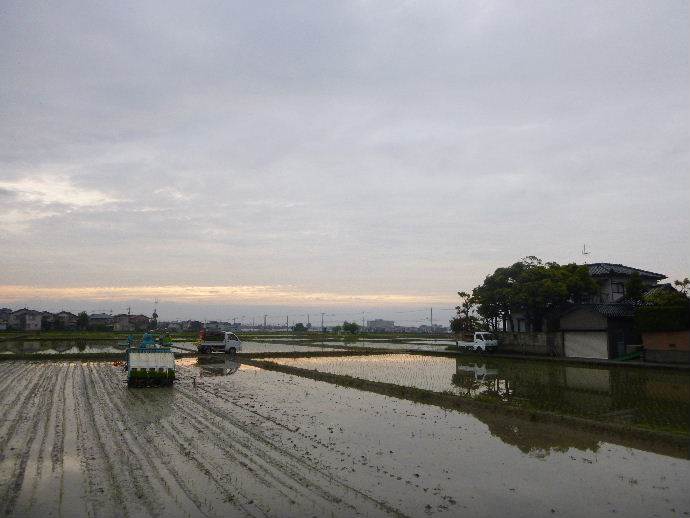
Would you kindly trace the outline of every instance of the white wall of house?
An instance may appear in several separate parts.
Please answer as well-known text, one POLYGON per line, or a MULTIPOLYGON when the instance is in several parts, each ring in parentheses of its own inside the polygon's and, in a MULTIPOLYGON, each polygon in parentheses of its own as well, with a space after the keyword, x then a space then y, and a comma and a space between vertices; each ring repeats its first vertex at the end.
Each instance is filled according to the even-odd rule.
POLYGON ((25 323, 24 330, 29 331, 38 331, 42 329, 41 322, 42 316, 40 313, 35 315, 27 314, 25 318, 25 323))

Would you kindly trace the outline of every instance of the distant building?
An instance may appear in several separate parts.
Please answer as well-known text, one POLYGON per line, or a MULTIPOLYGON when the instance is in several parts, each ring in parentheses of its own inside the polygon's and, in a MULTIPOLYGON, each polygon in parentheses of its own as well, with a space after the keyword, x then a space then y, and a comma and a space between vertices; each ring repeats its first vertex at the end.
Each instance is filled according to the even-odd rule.
POLYGON ((203 326, 203 325, 200 321, 192 320, 188 320, 182 323, 182 330, 186 332, 195 332, 200 330, 203 326))
POLYGON ((89 322, 88 326, 92 329, 107 329, 113 325, 113 319, 112 315, 105 313, 94 313, 89 315, 89 322))
POLYGON ((75 314, 68 311, 62 311, 54 315, 54 319, 55 327, 67 330, 75 330, 78 326, 78 318, 75 314))
POLYGON ((417 331, 421 333, 432 334, 440 334, 448 332, 448 328, 437 324, 431 325, 422 325, 417 328, 417 331))
POLYGON ((150 327, 150 319, 146 316, 142 314, 138 315, 130 315, 129 318, 130 323, 135 331, 139 332, 148 331, 150 327))
POLYGON ((376 319, 368 321, 367 320, 366 331, 371 332, 393 332, 395 329, 395 325, 394 321, 385 320, 381 319, 376 319))
POLYGON ((16 330, 31 331, 41 331, 43 313, 39 311, 31 310, 24 308, 19 310, 18 310, 11 313, 8 320, 9 327, 16 330))
POLYGON ((119 332, 129 332, 134 331, 134 326, 132 322, 130 322, 130 314, 118 314, 113 317, 113 330, 119 332))

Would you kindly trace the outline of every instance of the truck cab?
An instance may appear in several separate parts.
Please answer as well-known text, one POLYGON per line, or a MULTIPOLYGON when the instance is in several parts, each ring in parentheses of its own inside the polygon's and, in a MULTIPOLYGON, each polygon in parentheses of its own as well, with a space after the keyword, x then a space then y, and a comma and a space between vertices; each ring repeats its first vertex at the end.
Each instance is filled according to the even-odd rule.
POLYGON ((200 353, 211 353, 217 351, 222 351, 228 354, 234 354, 242 350, 242 343, 238 337, 232 332, 227 331, 213 332, 208 332, 205 330, 201 330, 197 344, 197 348, 200 353))
POLYGON ((485 331, 475 332, 472 337, 472 341, 464 341, 458 342, 458 348, 470 351, 481 352, 492 352, 496 350, 498 346, 497 338, 493 333, 485 331))

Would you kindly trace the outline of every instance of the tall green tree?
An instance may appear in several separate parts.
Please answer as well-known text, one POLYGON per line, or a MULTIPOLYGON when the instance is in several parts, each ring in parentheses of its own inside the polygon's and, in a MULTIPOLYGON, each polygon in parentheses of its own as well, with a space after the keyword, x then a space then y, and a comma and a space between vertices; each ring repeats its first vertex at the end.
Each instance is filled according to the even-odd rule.
POLYGON ((473 290, 472 299, 477 305, 477 311, 490 325, 490 329, 497 330, 502 324, 509 329, 514 329, 513 315, 518 312, 526 318, 532 330, 541 330, 541 322, 549 309, 565 302, 580 302, 590 295, 596 294, 599 288, 595 281, 590 277, 586 266, 573 264, 561 265, 554 262, 544 263, 537 257, 529 256, 508 267, 499 268, 485 279, 484 283, 473 290))
POLYGON ((345 333, 355 334, 359 331, 360 327, 356 322, 349 322, 345 321, 342 326, 343 331, 347 332, 345 333))
POLYGON ((452 319, 450 321, 450 327, 453 333, 457 335, 468 333, 472 333, 480 328, 480 324, 479 319, 475 316, 471 314, 475 305, 473 296, 466 292, 458 292, 461 302, 456 308, 457 315, 452 319))
POLYGON ((626 283, 625 286, 625 292, 626 298, 632 301, 638 302, 642 302, 644 296, 645 288, 641 278, 638 272, 633 272, 633 273, 626 283))
POLYGON ((80 330, 83 330, 87 328, 89 323, 89 319, 88 315, 84 310, 77 315, 77 325, 80 330))

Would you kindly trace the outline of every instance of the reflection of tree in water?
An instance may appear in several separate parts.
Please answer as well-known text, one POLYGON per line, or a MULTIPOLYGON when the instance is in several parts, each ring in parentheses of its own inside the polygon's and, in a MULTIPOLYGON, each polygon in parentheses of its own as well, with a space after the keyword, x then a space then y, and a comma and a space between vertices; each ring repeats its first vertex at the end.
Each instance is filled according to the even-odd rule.
POLYGON ((487 425, 492 435, 497 437, 507 444, 515 446, 522 452, 536 457, 543 458, 554 452, 564 452, 571 448, 585 451, 590 450, 595 453, 599 448, 599 440, 596 435, 549 423, 535 422, 484 410, 472 414, 487 425))
MULTIPOLYGON (((642 424, 658 430, 686 431, 690 426, 690 377, 685 373, 646 368, 586 366, 573 364, 487 358, 483 364, 470 363, 467 359, 457 358, 452 383, 463 389, 462 394, 480 400, 487 397, 523 408, 594 419, 606 423, 642 424)), ((493 434, 510 444, 518 446, 522 451, 547 455, 551 450, 562 451, 570 447, 597 451, 597 440, 611 440, 620 444, 622 439, 614 434, 590 434, 583 432, 573 432, 564 427, 522 420, 514 421, 500 414, 480 412, 477 417, 489 426, 493 434)), ((651 451, 658 451, 660 446, 650 445, 648 441, 636 446, 651 451)))
POLYGON ((461 394, 467 396, 477 396, 481 394, 495 397, 504 401, 510 394, 510 387, 507 381, 498 377, 498 370, 490 368, 486 364, 466 363, 458 359, 456 361, 456 373, 451 377, 451 382, 462 389, 461 394))
POLYGON ((200 377, 204 377, 225 376, 233 374, 238 370, 241 364, 238 357, 231 355, 225 354, 223 355, 207 355, 197 357, 197 364, 200 369, 200 377))

